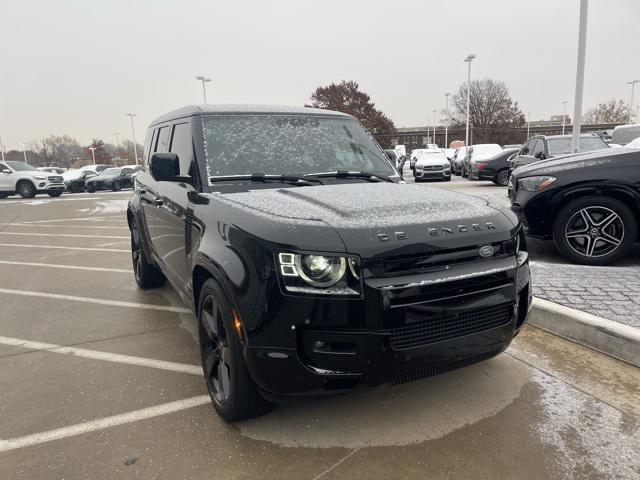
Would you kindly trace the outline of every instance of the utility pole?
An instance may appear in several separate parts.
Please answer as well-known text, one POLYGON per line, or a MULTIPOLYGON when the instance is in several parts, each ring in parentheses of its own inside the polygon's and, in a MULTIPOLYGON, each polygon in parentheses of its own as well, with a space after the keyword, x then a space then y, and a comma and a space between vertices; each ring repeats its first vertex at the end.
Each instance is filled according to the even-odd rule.
POLYGON ((96 165, 95 154, 96 147, 89 147, 89 150, 91 150, 93 162, 94 167, 96 165))
POLYGON ((565 131, 566 115, 566 109, 568 101, 564 101, 562 102, 563 106, 563 111, 562 130, 562 135, 565 135, 565 131))
POLYGON ((572 152, 576 153, 579 148, 581 128, 584 79, 585 63, 587 26, 588 12, 588 0, 580 0, 579 34, 577 62, 574 110, 572 145, 572 152))
POLYGON ((427 148, 430 142, 431 143, 430 141, 429 132, 429 119, 427 119, 427 146, 426 144, 427 148))
POLYGON ((1 136, 0 138, 0 149, 1 161, 4 162, 5 160, 5 147, 2 143, 1 136))
POLYGON ((469 135, 470 113, 470 100, 471 78, 471 61, 477 56, 474 54, 469 54, 464 61, 469 64, 468 65, 467 93, 466 106, 466 135, 465 146, 468 147, 469 145, 469 135))
POLYGON ((137 113, 128 113, 125 115, 129 116, 131 125, 132 137, 133 144, 134 150, 135 164, 138 165, 137 144, 135 136, 134 119, 135 116, 137 116, 137 113))
POLYGON ((437 144, 436 137, 436 114, 437 110, 435 108, 433 111, 434 116, 433 133, 433 143, 436 144, 437 144))
POLYGON ((529 111, 527 114, 527 141, 530 137, 530 122, 531 114, 529 111))
POLYGON ((631 97, 629 111, 630 119, 630 123, 633 123, 633 117, 634 97, 634 93, 635 85, 636 83, 640 83, 640 80, 633 80, 629 82, 626 83, 631 86, 631 97))
POLYGON ((206 106, 207 103, 206 92, 206 83, 211 82, 211 79, 206 77, 202 75, 199 75, 195 77, 196 79, 202 82, 203 98, 203 102, 206 106))
POLYGON ((24 163, 27 164, 28 164, 26 150, 26 146, 24 142, 20 142, 20 144, 22 147, 24 158, 24 163))
POLYGON ((449 112, 449 99, 450 93, 445 93, 446 102, 445 105, 445 143, 444 148, 449 148, 448 138, 448 134, 449 112))

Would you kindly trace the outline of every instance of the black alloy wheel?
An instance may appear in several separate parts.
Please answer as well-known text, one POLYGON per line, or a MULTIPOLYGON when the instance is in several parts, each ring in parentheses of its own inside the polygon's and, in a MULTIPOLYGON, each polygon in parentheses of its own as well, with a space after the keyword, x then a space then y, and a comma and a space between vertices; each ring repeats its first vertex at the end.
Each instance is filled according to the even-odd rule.
POLYGON ((131 247, 132 263, 136 282, 140 288, 147 289, 161 286, 166 282, 166 278, 162 272, 154 265, 147 260, 147 256, 144 250, 144 245, 136 221, 132 219, 130 228, 131 230, 131 247))
POLYGON ((272 404, 263 399, 251 377, 245 363, 240 331, 231 307, 218 283, 209 278, 201 288, 198 300, 198 334, 204 377, 214 407, 220 416, 228 422, 233 422, 261 415, 272 408, 272 404))
POLYGON ((495 183, 502 186, 506 186, 508 185, 509 177, 509 170, 507 169, 503 169, 498 172, 496 176, 495 183))
POLYGON ((34 184, 27 180, 23 180, 18 182, 16 190, 19 195, 23 198, 33 198, 36 194, 36 190, 34 184))
POLYGON ((121 188, 120 182, 116 180, 116 181, 113 182, 112 186, 112 190, 115 191, 119 191, 121 188))
POLYGON ((555 243, 560 251, 574 262, 590 265, 606 265, 627 254, 632 249, 637 236, 637 223, 631 210, 622 202, 616 199, 607 197, 583 197, 565 206, 558 215, 554 224, 553 233, 555 243))
POLYGON ((73 193, 79 193, 81 192, 81 188, 79 184, 75 182, 71 184, 70 188, 70 192, 73 193))

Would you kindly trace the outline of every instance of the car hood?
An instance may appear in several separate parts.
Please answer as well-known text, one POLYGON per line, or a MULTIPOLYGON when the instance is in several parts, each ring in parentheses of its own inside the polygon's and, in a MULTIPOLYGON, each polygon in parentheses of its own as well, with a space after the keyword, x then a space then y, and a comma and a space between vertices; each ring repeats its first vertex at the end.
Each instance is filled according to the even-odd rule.
POLYGON ((538 161, 516 168, 512 173, 515 177, 519 177, 533 175, 552 175, 563 171, 600 165, 608 163, 613 160, 626 156, 638 156, 638 151, 629 150, 622 148, 613 148, 553 157, 545 160, 538 161))
POLYGON ((445 158, 439 158, 437 159, 419 159, 416 161, 416 165, 419 166, 439 166, 446 165, 450 162, 445 158))
POLYGON ((516 217, 508 210, 492 206, 485 200, 444 190, 407 184, 377 183, 350 183, 345 184, 275 189, 257 190, 239 193, 213 194, 213 198, 242 209, 252 220, 243 215, 243 221, 255 224, 255 217, 260 217, 276 229, 296 232, 296 227, 319 223, 330 227, 338 233, 347 251, 369 257, 392 250, 399 254, 411 251, 423 251, 427 248, 454 248, 471 244, 482 244, 509 239, 511 230, 518 224, 516 217))

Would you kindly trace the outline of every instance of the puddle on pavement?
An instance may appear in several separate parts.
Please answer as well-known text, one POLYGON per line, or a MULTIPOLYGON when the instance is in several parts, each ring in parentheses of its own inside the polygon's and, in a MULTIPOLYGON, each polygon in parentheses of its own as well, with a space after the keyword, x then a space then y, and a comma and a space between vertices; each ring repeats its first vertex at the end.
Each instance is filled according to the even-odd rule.
POLYGON ((516 399, 520 394, 521 389, 532 377, 528 367, 506 355, 501 355, 493 359, 474 366, 418 382, 397 386, 387 386, 355 392, 347 395, 280 406, 268 415, 237 424, 241 434, 252 439, 266 441, 288 447, 316 447, 323 448, 338 447, 355 448, 371 446, 407 445, 437 438, 468 425, 497 414, 516 399))

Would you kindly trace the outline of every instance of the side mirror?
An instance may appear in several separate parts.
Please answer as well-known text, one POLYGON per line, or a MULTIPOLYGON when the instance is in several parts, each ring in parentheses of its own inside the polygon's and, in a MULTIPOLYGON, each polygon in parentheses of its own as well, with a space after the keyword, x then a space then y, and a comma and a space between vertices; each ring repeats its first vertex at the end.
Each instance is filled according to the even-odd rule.
POLYGON ((10 170, 6 168, 4 169, 2 169, 2 173, 5 174, 10 174, 12 173, 11 170, 10 170))
POLYGON ((187 176, 180 176, 180 168, 178 155, 174 153, 154 153, 151 158, 149 165, 150 165, 150 172, 153 178, 158 181, 180 182, 191 183, 191 177, 187 176))

